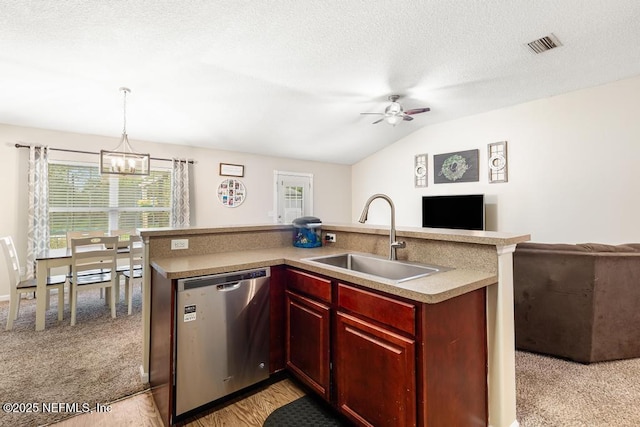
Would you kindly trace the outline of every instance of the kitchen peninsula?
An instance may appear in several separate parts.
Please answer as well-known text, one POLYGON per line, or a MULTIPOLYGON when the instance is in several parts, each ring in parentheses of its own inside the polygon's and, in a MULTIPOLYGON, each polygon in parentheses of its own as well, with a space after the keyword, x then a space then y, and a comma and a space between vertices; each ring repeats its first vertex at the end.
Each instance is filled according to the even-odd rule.
MULTIPOLYGON (((469 307, 482 304, 483 335, 475 337, 482 341, 487 380, 484 386, 484 419, 477 424, 501 427, 517 426, 515 407, 515 356, 513 318, 512 254, 517 243, 529 240, 528 235, 491 232, 414 228, 398 228, 397 236, 406 242, 406 248, 398 251, 398 260, 444 266, 452 269, 429 276, 399 283, 308 261, 309 257, 350 252, 366 253, 386 256, 388 252, 388 228, 371 225, 323 224, 323 233, 330 232, 337 235, 336 242, 314 249, 292 248, 293 227, 289 225, 260 225, 179 229, 141 229, 147 257, 143 308, 144 326, 144 353, 142 369, 154 388, 154 396, 166 423, 171 423, 171 381, 166 371, 154 369, 170 361, 161 359, 171 352, 156 350, 159 342, 171 343, 173 317, 171 304, 163 305, 168 297, 171 302, 172 285, 179 279, 263 267, 272 267, 272 284, 282 298, 270 310, 272 317, 283 317, 285 288, 295 275, 302 275, 307 279, 327 282, 335 289, 334 294, 356 292, 371 298, 382 296, 392 302, 399 301, 399 307, 415 306, 416 355, 423 355, 427 340, 421 335, 426 319, 447 323, 438 312, 457 317, 455 302, 475 298, 469 307), (188 239, 188 249, 171 250, 171 240, 188 239), (152 320, 155 310, 156 318, 164 311, 159 324, 152 320), (449 311, 431 310, 448 306, 454 307, 449 311)), ((427 425, 428 384, 421 387, 426 368, 418 359, 415 372, 406 373, 408 378, 417 376, 417 408, 412 409, 416 425, 427 425)), ((279 330, 284 328, 284 321, 276 322, 272 319, 272 344, 280 353, 272 356, 270 372, 284 368, 284 342, 279 330)), ((334 299, 325 303, 335 311, 345 306, 334 299)), ((328 401, 337 400, 327 392, 328 401)), ((464 317, 455 320, 462 323, 464 317)))

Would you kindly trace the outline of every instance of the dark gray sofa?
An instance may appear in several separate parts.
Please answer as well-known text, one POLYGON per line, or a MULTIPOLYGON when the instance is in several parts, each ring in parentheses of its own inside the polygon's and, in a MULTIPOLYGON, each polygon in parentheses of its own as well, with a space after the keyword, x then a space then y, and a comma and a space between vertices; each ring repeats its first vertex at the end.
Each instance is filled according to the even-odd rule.
POLYGON ((640 244, 611 245, 595 244, 546 244, 529 242, 518 244, 514 256, 515 339, 517 349, 546 354, 585 363, 640 357, 640 244))

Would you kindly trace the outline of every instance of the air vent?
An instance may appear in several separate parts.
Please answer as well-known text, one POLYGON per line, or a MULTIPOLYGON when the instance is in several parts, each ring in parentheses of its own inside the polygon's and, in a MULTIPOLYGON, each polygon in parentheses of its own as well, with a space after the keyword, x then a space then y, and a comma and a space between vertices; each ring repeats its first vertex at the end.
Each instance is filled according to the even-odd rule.
POLYGON ((549 50, 553 49, 562 45, 556 37, 552 34, 548 35, 550 36, 546 36, 528 43, 527 44, 528 48, 535 54, 539 54, 549 50))

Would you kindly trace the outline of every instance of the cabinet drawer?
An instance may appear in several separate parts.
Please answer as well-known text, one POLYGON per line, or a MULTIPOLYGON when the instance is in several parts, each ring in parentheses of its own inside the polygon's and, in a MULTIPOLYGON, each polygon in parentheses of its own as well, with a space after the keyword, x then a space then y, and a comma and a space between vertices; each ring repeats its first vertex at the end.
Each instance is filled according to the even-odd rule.
POLYGON ((330 280, 325 279, 314 276, 300 271, 288 269, 286 278, 287 286, 288 288, 313 297, 330 304, 331 302, 331 284, 330 280))
POLYGON ((416 335, 416 308, 414 304, 387 297, 340 283, 338 285, 338 303, 339 307, 364 316, 368 318, 397 329, 412 335, 416 335))

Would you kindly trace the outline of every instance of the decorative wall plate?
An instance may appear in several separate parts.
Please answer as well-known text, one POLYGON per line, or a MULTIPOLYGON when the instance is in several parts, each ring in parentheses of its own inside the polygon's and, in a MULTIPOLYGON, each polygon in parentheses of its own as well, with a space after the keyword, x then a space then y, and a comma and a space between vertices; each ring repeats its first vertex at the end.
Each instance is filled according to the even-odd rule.
POLYGON ((219 184, 217 192, 219 201, 225 206, 233 208, 242 204, 246 196, 246 189, 242 181, 235 179, 225 179, 219 184))
POLYGON ((414 156, 414 179, 415 187, 427 187, 427 162, 428 154, 420 154, 414 156))
POLYGON ((508 182, 507 155, 507 142, 504 141, 488 144, 488 177, 490 183, 508 182))

